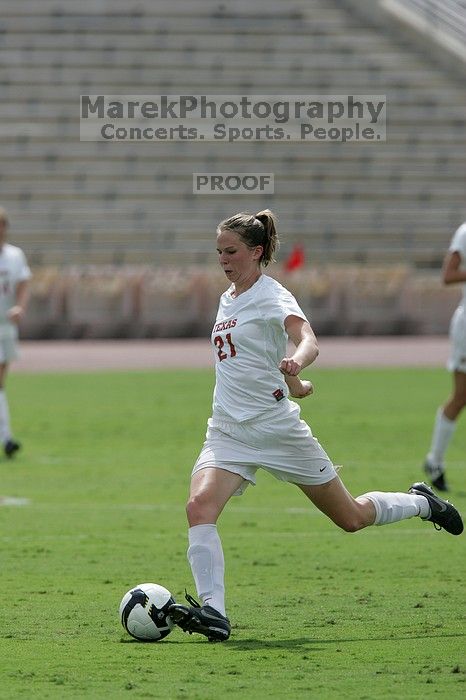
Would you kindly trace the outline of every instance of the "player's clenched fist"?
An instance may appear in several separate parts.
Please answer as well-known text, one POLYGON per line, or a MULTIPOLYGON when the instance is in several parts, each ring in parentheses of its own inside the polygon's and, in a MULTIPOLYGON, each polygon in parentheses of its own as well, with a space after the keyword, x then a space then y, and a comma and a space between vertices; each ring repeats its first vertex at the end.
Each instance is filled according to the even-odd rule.
POLYGON ((302 365, 291 358, 284 358, 280 363, 279 368, 281 372, 285 375, 292 376, 297 376, 302 369, 302 365))

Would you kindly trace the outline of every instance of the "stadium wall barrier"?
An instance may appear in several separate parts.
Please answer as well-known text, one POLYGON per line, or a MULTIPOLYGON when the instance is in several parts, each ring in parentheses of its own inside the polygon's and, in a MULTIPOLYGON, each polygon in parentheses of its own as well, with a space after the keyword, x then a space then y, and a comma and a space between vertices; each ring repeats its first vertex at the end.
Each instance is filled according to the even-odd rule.
MULTIPOLYGON (((351 12, 368 26, 374 26, 385 33, 389 33, 399 41, 403 40, 414 46, 427 57, 462 80, 466 75, 466 63, 464 59, 464 47, 459 39, 454 42, 460 49, 459 51, 449 44, 447 36, 445 41, 438 40, 442 33, 438 31, 446 19, 454 25, 455 20, 454 13, 449 5, 453 3, 439 1, 435 3, 430 0, 421 0, 417 2, 398 0, 340 0, 340 4, 347 7, 351 12), (414 16, 419 15, 420 22, 408 20, 410 14, 414 16), (431 26, 429 31, 428 25, 430 20, 431 26)), ((465 30, 461 23, 457 23, 456 33, 460 33, 465 30)))
MULTIPOLYGON (((137 267, 88 266, 84 268, 42 268, 35 271, 31 283, 29 308, 20 330, 21 337, 27 339, 201 337, 209 334, 215 318, 219 295, 228 287, 225 276, 219 267, 197 266, 165 268, 137 267)), ((328 265, 317 269, 305 268, 288 273, 277 267, 265 271, 287 287, 296 297, 319 335, 442 334, 447 333, 451 316, 461 296, 461 289, 442 285, 439 271, 415 271, 404 265, 384 266, 328 265)))

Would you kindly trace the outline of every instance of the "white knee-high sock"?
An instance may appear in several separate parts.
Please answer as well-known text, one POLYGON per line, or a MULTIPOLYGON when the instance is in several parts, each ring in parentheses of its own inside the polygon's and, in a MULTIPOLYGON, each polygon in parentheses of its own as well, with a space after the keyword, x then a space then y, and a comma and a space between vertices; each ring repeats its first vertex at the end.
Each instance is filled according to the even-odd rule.
POLYGON ((427 518, 430 514, 430 507, 426 498, 421 495, 404 493, 376 492, 365 493, 357 499, 364 498, 368 499, 373 503, 376 513, 374 525, 383 525, 396 522, 416 516, 423 518, 427 518))
POLYGON ((209 604, 224 616, 225 614, 224 559, 221 541, 215 524, 202 524, 191 527, 188 532, 189 544, 187 555, 195 582, 198 595, 204 604, 209 604))
POLYGON ((10 420, 9 413, 9 409, 6 394, 4 390, 0 390, 0 442, 4 443, 11 438, 10 420))
POLYGON ((456 421, 448 419, 444 414, 442 406, 437 411, 432 437, 432 441, 430 451, 427 457, 428 462, 435 466, 438 465, 443 465, 444 455, 446 451, 456 427, 456 421))

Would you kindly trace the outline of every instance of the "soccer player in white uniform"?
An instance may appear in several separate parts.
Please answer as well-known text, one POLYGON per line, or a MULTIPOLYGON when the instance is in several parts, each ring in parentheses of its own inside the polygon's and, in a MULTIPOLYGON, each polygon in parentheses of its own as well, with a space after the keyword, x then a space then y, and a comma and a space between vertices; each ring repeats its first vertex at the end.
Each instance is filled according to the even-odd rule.
POLYGON ((20 248, 6 242, 6 236, 9 223, 6 210, 0 206, 0 438, 5 455, 10 458, 20 449, 20 444, 12 436, 10 426, 9 410, 5 388, 5 384, 9 363, 17 357, 18 324, 26 309, 28 289, 28 281, 31 275, 24 253, 20 248))
POLYGON ((455 507, 438 497, 425 483, 416 483, 405 493, 370 492, 354 499, 345 488, 330 459, 300 416, 299 406, 288 397, 302 398, 312 393, 311 382, 300 380, 299 373, 316 359, 318 351, 317 341, 308 320, 292 295, 276 281, 262 273, 262 268, 272 261, 278 242, 275 217, 268 209, 255 215, 240 213, 222 222, 217 229, 217 247, 220 264, 232 286, 222 295, 212 334, 212 342, 216 365, 216 379, 212 416, 209 420, 205 442, 192 473, 187 512, 189 527, 188 557, 201 605, 187 594, 189 605, 175 604, 169 610, 173 619, 184 631, 201 633, 213 641, 223 641, 229 638, 231 627, 225 611, 224 558, 216 523, 224 507, 233 495, 242 493, 249 483, 254 484, 256 470, 262 467, 278 479, 295 484, 320 510, 345 531, 354 532, 370 525, 382 525, 417 516, 457 536, 464 529, 461 518, 455 507), (287 339, 295 345, 294 353, 287 355, 287 339))
POLYGON ((460 303, 452 316, 450 327, 451 351, 447 366, 452 373, 453 381, 452 393, 445 404, 438 409, 435 420, 430 449, 424 464, 424 469, 432 484, 439 490, 448 491, 445 474, 444 456, 455 429, 457 419, 466 404, 466 221, 458 228, 453 237, 444 261, 442 273, 443 281, 447 285, 452 284, 463 283, 463 295, 460 303))

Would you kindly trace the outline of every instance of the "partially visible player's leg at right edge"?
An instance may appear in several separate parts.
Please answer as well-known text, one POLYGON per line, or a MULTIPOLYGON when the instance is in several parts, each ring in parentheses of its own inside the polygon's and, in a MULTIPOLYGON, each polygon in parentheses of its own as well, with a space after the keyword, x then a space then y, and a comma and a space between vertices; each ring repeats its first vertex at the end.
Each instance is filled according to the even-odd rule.
POLYGON ((424 470, 430 482, 437 490, 444 491, 448 490, 447 482, 445 474, 445 466, 444 457, 456 428, 457 420, 466 405, 466 372, 455 370, 453 374, 453 388, 452 393, 445 405, 440 407, 436 414, 429 453, 427 455, 424 464, 424 470))

